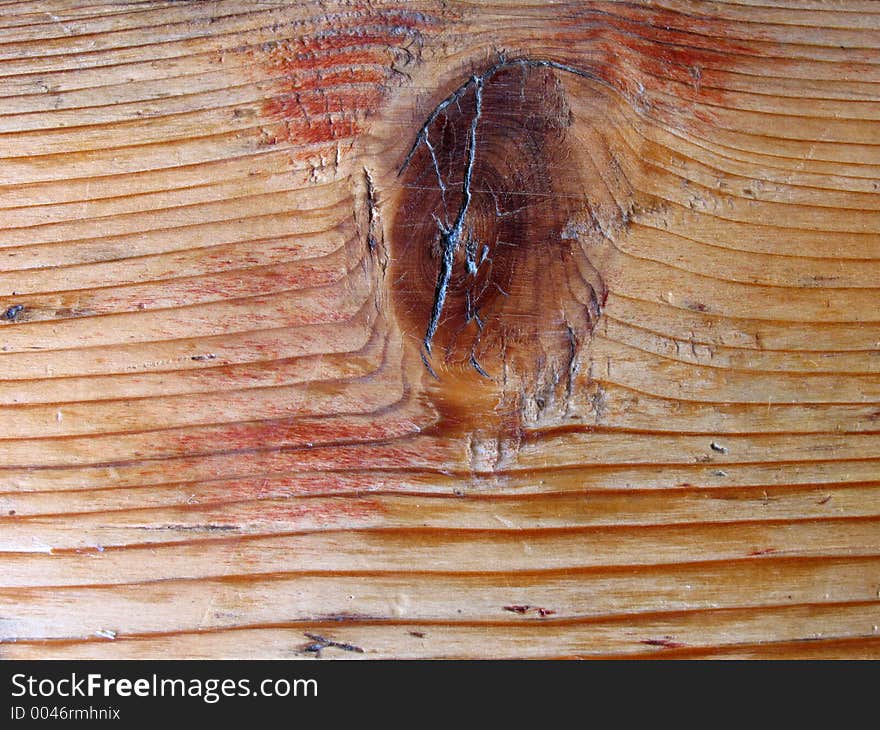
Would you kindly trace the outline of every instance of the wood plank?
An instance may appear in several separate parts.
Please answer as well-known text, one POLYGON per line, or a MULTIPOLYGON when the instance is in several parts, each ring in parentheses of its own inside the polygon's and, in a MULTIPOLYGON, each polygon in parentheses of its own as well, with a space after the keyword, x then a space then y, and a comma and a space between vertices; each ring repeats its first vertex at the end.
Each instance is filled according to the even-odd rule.
POLYGON ((335 658, 448 657, 879 658, 880 632, 880 7, 866 1, 572 0, 546 6, 515 0, 358 3, 130 2, 6 2, 0 15, 0 658, 309 657, 335 658), (363 649, 315 648, 312 634, 363 649))

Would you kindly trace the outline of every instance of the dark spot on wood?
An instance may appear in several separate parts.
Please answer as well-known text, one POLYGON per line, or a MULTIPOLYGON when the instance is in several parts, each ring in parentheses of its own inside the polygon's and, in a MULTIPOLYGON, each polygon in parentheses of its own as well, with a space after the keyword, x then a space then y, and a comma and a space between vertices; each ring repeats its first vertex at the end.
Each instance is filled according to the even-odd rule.
POLYGON ((746 555, 749 557, 755 557, 764 556, 776 553, 778 551, 773 548, 767 548, 750 552, 746 555))
POLYGON ((640 641, 640 643, 651 646, 654 646, 666 648, 680 648, 686 646, 686 644, 680 642, 674 641, 672 637, 667 636, 661 639, 645 639, 640 641))
POLYGON ((302 651, 315 654, 319 656, 323 649, 330 648, 336 648, 345 651, 357 653, 364 653, 364 649, 355 645, 347 643, 335 641, 319 635, 308 633, 303 634, 312 642, 303 647, 302 651))
POLYGON ((521 615, 533 612, 542 618, 556 614, 556 610, 548 609, 543 607, 533 606, 525 604, 515 604, 511 605, 503 606, 503 610, 521 615))
POLYGON ((7 321, 14 322, 18 321, 21 314, 25 309, 24 305, 19 304, 8 307, 5 311, 2 316, 3 319, 7 321))

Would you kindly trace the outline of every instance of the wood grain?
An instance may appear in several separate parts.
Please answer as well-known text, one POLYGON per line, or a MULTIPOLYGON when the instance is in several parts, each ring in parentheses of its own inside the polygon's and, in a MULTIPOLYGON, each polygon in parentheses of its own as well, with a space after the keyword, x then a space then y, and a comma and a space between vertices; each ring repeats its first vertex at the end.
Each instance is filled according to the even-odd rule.
POLYGON ((97 2, 37 0, 0 4, 0 657, 461 657, 880 658, 880 6, 867 1, 461 2, 97 2), (316 652, 312 634, 338 643, 316 652))

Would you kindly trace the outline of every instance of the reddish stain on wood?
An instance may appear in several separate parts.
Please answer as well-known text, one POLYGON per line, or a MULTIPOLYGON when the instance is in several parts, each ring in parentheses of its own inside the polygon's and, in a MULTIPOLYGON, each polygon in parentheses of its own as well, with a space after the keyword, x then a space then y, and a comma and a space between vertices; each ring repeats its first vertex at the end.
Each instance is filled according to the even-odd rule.
POLYGON ((714 122, 713 112, 705 107, 694 112, 694 104, 723 105, 726 98, 725 78, 743 62, 763 57, 773 39, 741 38, 742 24, 672 10, 615 3, 580 7, 577 12, 555 19, 545 39, 553 60, 580 68, 625 98, 632 107, 641 113, 674 126, 688 126, 693 121, 714 122))
POLYGON ((262 144, 316 145, 355 137, 363 131, 366 118, 375 112, 390 87, 405 78, 396 69, 413 61, 422 43, 422 33, 439 22, 436 18, 417 12, 375 10, 365 5, 353 7, 350 11, 327 19, 328 26, 315 28, 312 33, 267 44, 249 53, 254 60, 260 77, 271 81, 273 92, 262 104, 263 118, 272 125, 263 133, 262 144))
POLYGON ((411 424, 392 422, 354 422, 336 418, 324 420, 307 417, 292 418, 268 421, 264 420, 215 428, 178 436, 179 449, 185 454, 204 453, 215 453, 226 450, 255 450, 285 448, 297 448, 307 450, 323 445, 356 442, 373 442, 399 438, 414 432, 411 424))

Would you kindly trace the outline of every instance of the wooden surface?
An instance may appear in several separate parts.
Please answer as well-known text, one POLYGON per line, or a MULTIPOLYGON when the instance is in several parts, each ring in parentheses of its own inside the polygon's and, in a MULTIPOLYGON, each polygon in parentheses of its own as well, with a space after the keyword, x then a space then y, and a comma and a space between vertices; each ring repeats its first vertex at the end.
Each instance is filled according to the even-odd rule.
POLYGON ((880 657, 880 3, 777 0, 626 2, 89 2, 49 0, 0 5, 0 657, 880 657))

